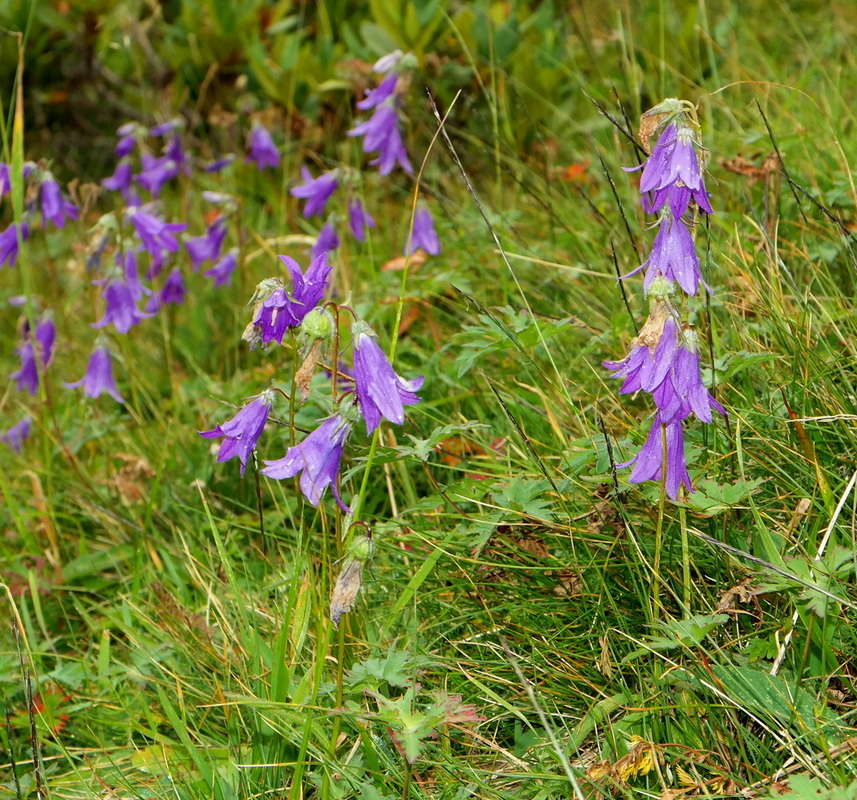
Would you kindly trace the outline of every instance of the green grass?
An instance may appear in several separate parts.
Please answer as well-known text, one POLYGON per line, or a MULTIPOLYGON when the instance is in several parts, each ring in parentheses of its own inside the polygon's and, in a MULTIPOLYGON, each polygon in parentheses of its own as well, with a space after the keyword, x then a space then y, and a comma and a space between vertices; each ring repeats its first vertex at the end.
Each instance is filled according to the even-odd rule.
MULTIPOLYGON (((460 63, 477 63, 480 76, 450 115, 450 139, 506 256, 499 251, 442 138, 426 161, 422 190, 434 205, 444 252, 406 275, 380 267, 402 250, 413 192, 406 180, 366 178, 366 200, 379 225, 366 249, 346 246, 337 262, 334 288, 390 342, 403 303, 395 364, 404 375, 425 374, 424 402, 410 409, 404 427, 382 427, 360 509, 377 545, 356 608, 334 629, 327 610, 343 552, 344 520, 331 501, 316 510, 301 500, 293 481, 257 483, 251 467, 242 480, 234 462, 218 464, 197 431, 209 429, 273 378, 289 388, 292 355, 286 350, 249 353, 239 340, 254 285, 277 270, 276 254, 304 248, 280 237, 307 232, 287 191, 305 148, 292 141, 284 181, 237 170, 245 265, 233 291, 212 294, 198 274, 186 305, 116 338, 125 408, 62 389, 85 369, 98 306, 81 263, 86 226, 32 237, 16 269, 0 273, 2 368, 15 370, 16 312, 4 304, 29 281, 33 297, 56 310, 61 349, 42 395, 33 401, 9 388, 0 407, 10 424, 26 406, 36 427, 22 454, 0 451, 0 685, 6 717, 0 720, 0 797, 37 797, 33 742, 40 756, 44 796, 56 798, 517 798, 702 796, 766 796, 771 781, 789 782, 796 797, 844 797, 854 779, 855 627, 855 355, 854 271, 853 214, 855 12, 845 4, 698 4, 692 8, 661 2, 577 10, 556 20, 568 46, 560 60, 533 37, 530 56, 546 71, 536 86, 485 59, 462 27, 460 63), (625 166, 636 164, 635 151, 579 90, 635 126, 639 113, 669 95, 700 102, 715 214, 698 235, 712 297, 692 305, 691 317, 714 352, 716 390, 730 417, 686 430, 696 494, 659 512, 660 486, 632 486, 609 465, 630 457, 647 435, 648 399, 621 397, 600 362, 620 357, 647 312, 637 279, 624 282, 627 308, 614 275, 637 267, 652 241, 625 166), (775 147, 789 176, 754 183, 722 166, 740 154, 757 163, 775 147), (580 182, 559 179, 566 166, 589 160, 580 182), (28 720, 28 693, 40 693, 45 709, 28 720)), ((426 147, 436 125, 418 85, 411 94, 412 146, 426 147)), ((355 434, 346 465, 345 498, 362 486, 370 445, 355 434)), ((166 202, 200 224, 199 188, 189 183, 166 202)), ((259 456, 278 459, 292 433, 270 425, 259 456)), ((323 405, 298 411, 297 426, 311 426, 323 405)), ((354 165, 358 152, 329 146, 354 165)))

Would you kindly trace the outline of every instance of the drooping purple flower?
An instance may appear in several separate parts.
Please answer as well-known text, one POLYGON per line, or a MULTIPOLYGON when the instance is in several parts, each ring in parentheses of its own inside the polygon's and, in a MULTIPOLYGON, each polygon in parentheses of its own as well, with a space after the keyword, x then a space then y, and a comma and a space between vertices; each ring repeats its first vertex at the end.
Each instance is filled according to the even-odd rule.
POLYGON ((339 247, 340 241, 332 222, 327 222, 321 229, 315 242, 310 251, 312 258, 316 259, 325 254, 339 247))
POLYGON ((12 269, 15 265, 19 254, 19 229, 20 231, 20 241, 26 241, 29 237, 31 231, 27 222, 22 222, 20 225, 13 223, 0 235, 0 266, 5 265, 12 269))
POLYGON ((25 414, 20 421, 1 434, 0 435, 0 442, 2 442, 15 451, 20 452, 26 439, 30 436, 32 425, 32 419, 29 414, 25 414))
POLYGON ((90 357, 84 377, 80 381, 65 384, 66 388, 76 388, 83 387, 85 396, 95 399, 105 391, 119 403, 125 402, 116 386, 112 370, 112 357, 109 349, 104 344, 97 344, 90 357))
POLYGON ((431 255, 438 255, 441 251, 441 246, 436 232, 432 215, 425 206, 420 205, 416 210, 413 227, 413 236, 405 248, 405 254, 410 255, 419 248, 431 255))
POLYGON ((639 338, 633 342, 629 355, 621 361, 603 362, 604 367, 614 372, 616 377, 626 377, 619 393, 630 394, 641 390, 652 393, 666 380, 672 367, 678 347, 679 335, 678 325, 672 317, 668 317, 664 322, 660 338, 655 347, 647 343, 636 344, 639 338))
POLYGON ((38 392, 39 376, 35 350, 33 342, 28 340, 22 343, 14 352, 20 357, 21 364, 20 368, 11 374, 10 378, 17 381, 19 391, 26 391, 33 396, 38 392))
POLYGON ((219 172, 231 164, 236 160, 236 156, 233 154, 229 154, 213 161, 204 167, 204 171, 208 173, 215 173, 219 172))
POLYGON ((311 504, 317 507, 327 487, 330 486, 338 504, 347 514, 351 511, 343 502, 340 496, 337 481, 344 444, 353 425, 338 413, 325 421, 298 445, 291 447, 283 458, 264 462, 266 466, 261 470, 261 474, 277 480, 294 477, 302 472, 299 484, 301 491, 311 504))
POLYGON ((680 342, 667 377, 653 392, 653 398, 658 408, 658 419, 664 423, 685 420, 692 412, 703 422, 712 422, 712 408, 725 416, 726 410, 719 404, 703 385, 698 349, 698 336, 690 326, 685 326, 680 335, 680 342))
POLYGON ((90 326, 94 328, 103 328, 111 323, 119 333, 127 333, 134 325, 153 315, 142 311, 138 308, 134 288, 124 280, 116 278, 110 278, 105 285, 102 294, 106 302, 106 309, 104 317, 90 326))
POLYGON ((130 292, 135 303, 140 302, 144 296, 151 294, 151 290, 144 287, 139 277, 137 254, 135 250, 129 249, 123 252, 118 250, 115 257, 116 264, 122 271, 124 275, 124 281, 130 292))
POLYGON ((339 170, 337 169, 322 173, 319 177, 313 178, 306 166, 302 166, 301 171, 303 182, 291 189, 290 195, 307 201, 304 207, 303 216, 308 218, 314 215, 322 216, 327 202, 339 185, 339 170))
POLYGON ((158 197, 164 185, 179 175, 179 164, 169 156, 157 157, 145 153, 142 157, 142 171, 134 177, 134 181, 140 185, 154 197, 158 197))
POLYGON ((133 151, 137 144, 138 136, 145 131, 137 122, 130 122, 123 125, 117 130, 117 134, 120 138, 114 150, 115 154, 121 158, 130 155, 133 151))
POLYGON ((230 284, 232 275, 237 266, 239 252, 237 248, 232 248, 213 267, 204 273, 204 276, 214 278, 214 284, 215 288, 230 284))
POLYGON ((689 492, 693 491, 685 460, 682 423, 678 421, 663 424, 655 417, 646 442, 638 454, 628 461, 616 466, 622 468, 630 466, 634 467, 628 481, 632 483, 641 483, 647 481, 661 482, 664 463, 663 438, 666 444, 666 477, 665 486, 667 494, 673 500, 677 499, 680 488, 683 484, 689 492))
POLYGON ((79 210, 74 204, 64 199, 60 186, 53 176, 49 171, 44 171, 42 178, 40 193, 42 214, 44 219, 49 220, 59 228, 64 228, 66 218, 77 219, 79 210))
POLYGON ((244 475, 248 460, 265 428, 276 394, 269 388, 242 408, 231 420, 216 426, 212 431, 198 432, 203 438, 213 438, 224 437, 216 460, 221 463, 238 455, 241 463, 240 474, 244 475))
POLYGON ((48 309, 40 317, 37 323, 35 337, 39 345, 39 356, 43 365, 47 367, 52 360, 54 346, 56 335, 56 329, 52 312, 48 309))
POLYGON ((688 295, 695 296, 700 283, 709 288, 702 278, 700 263, 690 231, 682 219, 674 219, 668 205, 661 209, 658 229, 649 258, 637 268, 622 278, 627 278, 647 267, 643 290, 648 291, 654 279, 660 276, 677 283, 688 295))
POLYGON ((364 242, 366 237, 365 228, 373 228, 377 225, 374 219, 365 208, 363 202, 358 198, 352 198, 349 204, 349 224, 352 234, 357 241, 364 242))
POLYGON ((275 341, 281 344, 286 330, 291 327, 295 327, 301 323, 294 314, 294 307, 285 290, 281 286, 272 290, 260 303, 255 314, 252 324, 260 329, 260 340, 263 344, 271 341, 275 341))
POLYGON ((0 197, 3 197, 11 191, 11 181, 9 165, 4 162, 0 162, 0 197))
POLYGON ((259 169, 276 168, 280 162, 280 155, 269 131, 257 120, 253 125, 248 138, 248 151, 245 161, 254 162, 259 169))
POLYGON ((412 174, 413 170, 407 155, 398 126, 398 113, 392 101, 388 100, 376 108, 371 118, 359 124, 347 132, 347 136, 364 136, 362 146, 364 153, 378 152, 378 156, 369 163, 377 166, 382 177, 389 174, 398 163, 406 173, 412 174))
POLYGON ((356 103, 356 107, 361 110, 369 110, 378 106, 394 95, 397 86, 398 76, 396 73, 389 73, 375 89, 370 90, 366 90, 364 99, 356 103))
POLYGON ((180 269, 177 267, 172 270, 164 284, 160 290, 153 294, 146 306, 146 311, 152 313, 156 312, 165 305, 179 305, 183 304, 186 296, 186 290, 184 280, 180 269))
POLYGON ((178 171, 183 174, 188 175, 192 173, 191 160, 185 151, 182 144, 182 139, 178 134, 171 138, 166 147, 164 153, 164 157, 172 161, 177 165, 178 171))
POLYGON ((197 271, 204 261, 214 261, 219 258, 224 240, 227 233, 226 217, 221 215, 216 218, 207 228, 205 234, 185 240, 185 246, 191 258, 193 269, 197 271))
POLYGON ((149 129, 149 135, 153 137, 163 137, 169 134, 173 134, 178 131, 180 131, 183 126, 183 122, 181 118, 177 117, 162 123, 154 126, 149 129))
POLYGON ((179 243, 174 234, 186 229, 187 225, 183 223, 167 223, 155 216, 145 212, 140 207, 131 207, 126 212, 146 250, 154 256, 159 254, 163 251, 176 252, 179 248, 179 243))
POLYGON ((372 331, 365 323, 359 321, 354 324, 352 331, 354 343, 354 375, 359 406, 366 422, 367 434, 371 434, 379 425, 382 417, 396 424, 404 424, 404 406, 415 404, 421 400, 415 393, 423 386, 424 380, 422 376, 409 381, 402 378, 395 372, 389 360, 378 344, 372 331))
POLYGON ((693 128, 681 122, 673 122, 666 126, 644 166, 639 190, 645 196, 650 192, 655 192, 651 202, 644 199, 644 205, 648 213, 657 213, 669 199, 673 207, 673 213, 676 218, 682 216, 690 200, 694 200, 705 213, 712 213, 700 166, 699 157, 696 150, 697 142, 693 128))
POLYGON ((101 181, 102 186, 110 191, 119 191, 122 195, 126 202, 131 203, 135 193, 132 191, 133 169, 131 159, 126 157, 119 160, 113 174, 101 181))

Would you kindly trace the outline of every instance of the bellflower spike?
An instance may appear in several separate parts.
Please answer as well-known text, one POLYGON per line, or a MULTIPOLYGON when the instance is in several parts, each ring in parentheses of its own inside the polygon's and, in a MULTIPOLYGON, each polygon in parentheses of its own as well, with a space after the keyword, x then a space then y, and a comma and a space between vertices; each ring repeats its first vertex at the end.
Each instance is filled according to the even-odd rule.
POLYGON ((439 239, 436 232, 432 215, 426 207, 420 205, 416 210, 413 227, 413 238, 409 240, 405 250, 405 255, 410 255, 420 248, 430 255, 438 255, 441 251, 439 239))
POLYGON ((310 433, 300 444, 290 448, 282 459, 265 462, 266 467, 261 470, 261 474, 277 480, 294 477, 302 472, 299 484, 301 491, 311 504, 317 508, 327 487, 330 486, 338 504, 347 514, 351 511, 342 501, 337 485, 337 481, 344 444, 350 433, 352 424, 342 416, 337 414, 323 422, 318 428, 310 433))
POLYGON ((364 242, 366 238, 366 228, 373 228, 377 225, 374 219, 365 208, 363 202, 358 198, 354 198, 350 201, 348 210, 349 216, 349 225, 352 235, 357 241, 364 242))
POLYGON ((656 417, 646 442, 640 452, 629 461, 616 466, 619 467, 634 466, 628 482, 639 483, 648 481, 661 482, 664 460, 663 439, 666 439, 666 468, 667 472, 665 484, 667 495, 673 500, 677 499, 680 488, 683 484, 689 492, 693 491, 685 460, 682 423, 676 421, 663 425, 656 417))
POLYGON ((254 162, 259 169, 276 168, 280 162, 280 155, 269 131, 260 122, 254 122, 248 138, 248 154, 244 160, 248 162, 254 162))
POLYGON ((371 434, 379 425, 382 417, 400 426, 404 421, 404 406, 416 404, 421 399, 414 393, 421 388, 425 380, 422 376, 408 381, 396 374, 389 360, 378 344, 371 329, 361 321, 354 323, 352 330, 354 345, 354 373, 358 403, 366 423, 367 434, 371 434))
POLYGON ((12 269, 15 266, 19 252, 19 240, 18 236, 20 227, 20 241, 26 241, 29 237, 31 231, 27 222, 23 222, 19 225, 12 223, 0 236, 0 267, 5 265, 12 269))
POLYGON ((30 436, 32 425, 32 417, 27 413, 20 421, 6 431, 0 434, 0 442, 2 442, 15 451, 20 452, 26 439, 30 436))
POLYGON ((152 256, 160 255, 163 251, 176 252, 179 248, 179 243, 174 234, 186 229, 187 225, 183 223, 167 223, 155 216, 145 212, 140 207, 130 207, 126 212, 145 248, 152 256))
POLYGON ((206 228, 206 233, 200 236, 185 239, 185 246, 191 258, 193 269, 198 270, 202 263, 209 260, 214 261, 219 258, 224 240, 227 234, 226 217, 220 215, 206 228))
POLYGON ((95 399, 106 392, 119 403, 125 403, 115 384, 112 369, 112 359, 110 351, 105 345, 97 343, 90 357, 85 375, 80 381, 65 384, 66 388, 76 388, 83 387, 85 396, 95 399))
POLYGON ((242 408, 231 420, 216 426, 213 430, 199 433, 203 438, 213 438, 224 437, 217 459, 218 462, 223 462, 237 456, 241 462, 240 475, 244 475, 249 458, 264 430, 275 398, 275 393, 268 389, 242 408))
POLYGON ((42 214, 44 219, 49 220, 59 228, 64 228, 66 218, 78 219, 78 207, 63 198, 61 189, 58 183, 50 172, 46 170, 43 174, 40 192, 42 214))
POLYGON ((335 169, 321 174, 318 178, 314 178, 306 167, 302 165, 301 170, 303 182, 291 189, 290 194, 295 197, 307 200, 303 212, 303 216, 308 218, 314 215, 323 216, 327 202, 339 185, 339 170, 335 169))
POLYGON ((204 276, 214 278, 214 287, 218 288, 224 285, 230 285, 232 275, 237 266, 238 256, 239 252, 237 248, 232 248, 213 267, 204 273, 204 276))
POLYGON ((39 378, 38 367, 36 361, 35 349, 32 341, 26 341, 14 351, 20 356, 21 361, 21 365, 19 369, 10 375, 10 378, 17 381, 19 391, 27 391, 30 395, 34 395, 38 392, 39 378))

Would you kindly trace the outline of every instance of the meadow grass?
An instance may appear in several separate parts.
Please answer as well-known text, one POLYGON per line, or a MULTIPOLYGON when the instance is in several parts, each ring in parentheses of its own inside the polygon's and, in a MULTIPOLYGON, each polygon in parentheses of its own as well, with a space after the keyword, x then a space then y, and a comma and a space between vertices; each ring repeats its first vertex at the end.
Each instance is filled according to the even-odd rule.
MULTIPOLYGON (((381 268, 402 250, 415 192, 408 181, 366 179, 366 201, 379 223, 366 248, 344 245, 335 259, 334 288, 395 345, 397 370, 427 379, 404 427, 382 426, 376 443, 356 446, 343 471, 348 495, 365 485, 359 508, 377 546, 355 609, 331 625, 329 599, 345 553, 344 517, 332 502, 310 507, 289 480, 276 484, 215 457, 199 435, 293 365, 288 349, 249 353, 241 338, 254 285, 277 271, 279 252, 301 256, 306 227, 288 193, 307 143, 288 141, 282 176, 237 170, 230 191, 241 198, 242 268, 230 292, 211 292, 193 275, 187 301, 120 339, 116 369, 127 404, 86 400, 60 384, 82 375, 99 309, 82 267, 85 225, 31 238, 14 270, 0 272, 2 300, 26 291, 56 311, 62 359, 46 372, 37 404, 8 388, 2 399, 5 420, 29 408, 37 430, 20 455, 2 450, 2 512, 0 797, 346 798, 753 797, 785 784, 799 797, 853 797, 854 763, 855 556, 855 313, 853 34, 857 15, 848 5, 699 3, 687 10, 661 2, 579 10, 561 21, 570 43, 567 62, 548 65, 573 86, 561 102, 487 62, 427 155, 419 189, 433 202, 444 253, 406 271, 381 268), (667 95, 700 102, 714 214, 697 232, 704 273, 714 292, 689 310, 711 351, 704 360, 729 418, 686 430, 695 494, 661 507, 662 486, 627 484, 628 471, 613 469, 642 445, 651 408, 644 397, 621 397, 600 362, 621 358, 647 313, 638 279, 615 281, 642 261, 652 241, 627 167, 639 163, 634 147, 586 95, 623 125, 667 95), (521 142, 517 127, 524 112, 537 135, 521 142), (783 163, 766 173, 763 159, 776 149, 783 163)), ((201 219, 199 189, 188 180, 165 201, 181 219, 201 219)), ((417 86, 412 100, 413 142, 429 143, 437 123, 417 86)), ((1 317, 5 373, 14 370, 15 310, 1 317)), ((285 417, 260 454, 275 459, 294 433, 285 417)), ((302 431, 319 414, 303 410, 295 422, 302 431)))

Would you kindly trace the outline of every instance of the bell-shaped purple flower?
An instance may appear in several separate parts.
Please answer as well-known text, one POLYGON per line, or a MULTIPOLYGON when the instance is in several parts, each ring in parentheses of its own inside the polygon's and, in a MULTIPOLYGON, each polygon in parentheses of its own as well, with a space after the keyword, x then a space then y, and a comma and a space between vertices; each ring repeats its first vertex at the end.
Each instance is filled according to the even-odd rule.
POLYGON ((179 164, 168 156, 156 157, 145 153, 142 157, 142 171, 134 177, 134 181, 140 185, 154 197, 158 197, 164 185, 169 181, 177 177, 179 173, 179 164))
POLYGON ((21 420, 0 435, 0 442, 2 442, 16 452, 20 452, 26 439, 30 436, 32 425, 32 418, 28 413, 21 420))
POLYGON ((111 277, 103 288, 102 295, 106 302, 106 311, 101 320, 91 323, 91 327, 100 328, 112 324, 119 333, 127 333, 134 325, 153 315, 142 311, 138 308, 133 285, 129 285, 126 281, 111 277))
POLYGON ((217 426, 211 431, 199 432, 200 436, 207 438, 224 437, 216 461, 223 462, 237 456, 241 463, 240 474, 244 475, 249 458, 264 430, 275 398, 275 393, 268 389, 242 408, 231 420, 217 426))
POLYGON ((115 154, 121 158, 130 155, 137 145, 139 135, 145 135, 145 130, 137 122, 130 122, 123 125, 117 130, 117 134, 120 138, 114 150, 115 154))
POLYGON ((229 154, 213 161, 204 167, 204 171, 208 173, 217 173, 229 166, 236 160, 236 156, 233 154, 229 154))
POLYGON ((237 248, 232 248, 210 269, 203 274, 207 277, 214 278, 214 284, 215 288, 230 284, 232 275, 237 266, 239 252, 237 248))
POLYGON ((135 193, 132 188, 133 172, 133 166, 130 159, 126 157, 119 160, 113 174, 101 181, 102 186, 110 191, 119 191, 127 203, 133 203, 135 197, 135 193))
POLYGON ((311 504, 317 507, 327 487, 330 486, 338 504, 347 514, 350 510, 343 502, 340 496, 337 481, 344 445, 353 425, 342 416, 338 414, 325 421, 299 444, 289 449, 283 458, 272 461, 265 461, 265 466, 260 473, 276 480, 294 477, 302 472, 299 484, 301 491, 311 504))
POLYGON ((11 191, 11 179, 9 165, 4 162, 0 162, 0 197, 3 197, 11 191))
POLYGON ((79 210, 77 206, 64 199, 60 186, 53 176, 49 171, 44 171, 40 190, 42 215, 44 219, 49 220, 59 228, 64 228, 66 218, 77 219, 79 210))
POLYGON ((664 425, 656 417, 646 442, 638 454, 628 461, 616 466, 621 468, 630 466, 634 467, 629 478, 630 483, 641 483, 647 481, 661 482, 663 467, 666 462, 666 475, 665 486, 667 494, 673 500, 677 499, 680 488, 683 484, 689 492, 693 491, 685 460, 682 422, 676 421, 664 425), (664 438, 666 445, 666 461, 664 457, 664 438))
POLYGON ((425 378, 419 377, 409 381, 402 378, 395 372, 389 360, 378 344, 372 331, 364 322, 358 320, 352 328, 354 344, 354 376, 359 406, 366 422, 367 434, 371 434, 379 425, 382 417, 396 424, 404 424, 404 406, 416 404, 420 399, 416 393, 423 385, 425 378))
POLYGON ((328 221, 321 229, 317 238, 310 250, 312 258, 316 259, 338 248, 340 244, 340 240, 332 222, 328 221))
POLYGON ((356 107, 361 110, 369 110, 380 105, 393 96, 396 90, 398 79, 398 75, 391 71, 374 90, 366 90, 364 99, 356 103, 356 107))
POLYGON ((116 386, 112 370, 112 357, 109 349, 104 344, 97 344, 90 357, 84 377, 80 381, 65 384, 66 388, 76 388, 83 387, 85 396, 95 399, 105 391, 119 403, 125 402, 116 386))
POLYGON ((156 312, 165 305, 183 305, 186 295, 186 289, 183 276, 180 269, 176 267, 170 273, 161 289, 152 296, 146 306, 146 311, 152 313, 156 312))
POLYGON ((619 393, 630 394, 641 390, 652 393, 666 380, 673 366, 679 343, 679 327, 673 318, 669 317, 664 322, 657 344, 648 343, 652 340, 647 336, 647 342, 637 344, 640 337, 632 342, 632 348, 628 356, 621 361, 611 362, 603 362, 604 367, 614 372, 616 377, 626 377, 619 393))
POLYGON ((144 211, 138 207, 132 207, 126 212, 145 248, 152 256, 159 255, 164 251, 175 252, 179 249, 179 243, 174 234, 186 229, 187 225, 183 223, 167 223, 155 216, 144 211))
POLYGON ((248 153, 245 160, 249 162, 254 162, 259 169, 276 168, 280 162, 280 155, 269 131, 260 122, 254 122, 248 140, 248 153))
POLYGON ((206 233, 200 236, 185 239, 185 247, 191 258, 193 269, 197 271, 204 261, 214 261, 219 258, 224 240, 227 233, 226 217, 221 215, 216 218, 206 229, 206 233))
POLYGON ((420 205, 416 210, 413 227, 413 237, 408 242, 405 249, 405 254, 410 255, 420 248, 430 255, 438 255, 441 251, 441 246, 436 232, 432 215, 425 206, 420 205))
POLYGON ((39 355, 43 366, 47 367, 52 360, 54 346, 56 335, 56 329, 52 313, 49 309, 48 311, 43 312, 37 323, 35 337, 39 345, 39 355))
POLYGON ((290 194, 295 197, 307 200, 303 212, 303 216, 308 218, 314 215, 322 216, 328 200, 336 190, 339 184, 339 170, 337 169, 323 173, 317 178, 313 178, 307 167, 302 166, 301 171, 303 182, 291 189, 290 194))
POLYGON ((31 231, 27 222, 22 222, 20 225, 13 223, 0 235, 0 267, 5 265, 12 269, 15 266, 19 252, 19 228, 20 230, 20 241, 26 241, 29 237, 31 231))
POLYGON ((352 198, 349 204, 348 212, 349 214, 349 225, 352 235, 357 241, 364 242, 366 237, 366 228, 373 228, 377 225, 374 219, 365 208, 363 202, 358 198, 352 198))
POLYGON ((10 378, 17 381, 19 391, 26 391, 33 396, 38 392, 39 378, 39 374, 36 359, 36 354, 33 342, 28 340, 24 342, 15 350, 16 354, 20 356, 21 367, 10 375, 10 378))
POLYGON ((406 173, 412 174, 413 170, 407 155, 398 125, 398 116, 394 101, 388 100, 376 108, 371 118, 359 124, 347 132, 348 136, 364 136, 362 147, 365 153, 378 152, 378 156, 369 163, 377 165, 382 176, 389 174, 398 163, 406 173))

